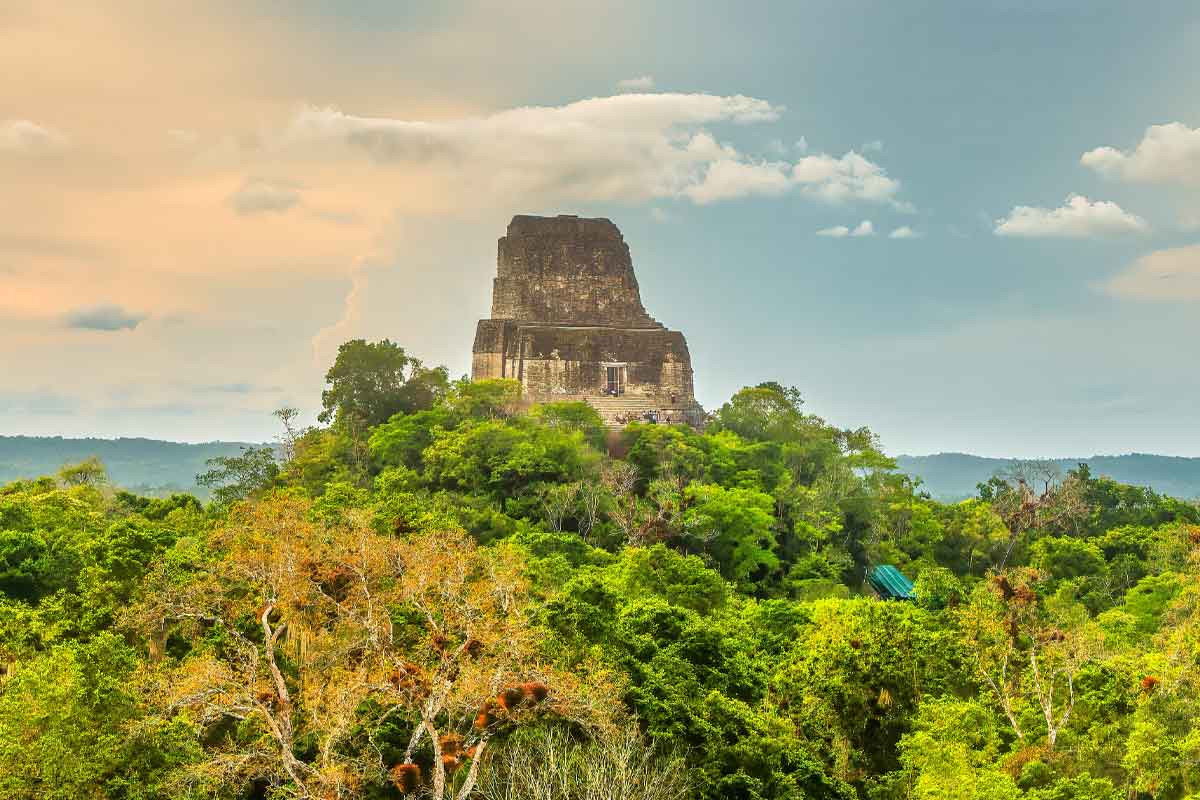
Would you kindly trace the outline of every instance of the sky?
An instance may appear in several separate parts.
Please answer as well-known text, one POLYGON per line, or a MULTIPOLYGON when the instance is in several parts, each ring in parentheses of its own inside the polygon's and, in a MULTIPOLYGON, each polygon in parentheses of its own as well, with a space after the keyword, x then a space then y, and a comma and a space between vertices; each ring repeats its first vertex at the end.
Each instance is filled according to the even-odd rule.
POLYGON ((699 401, 714 409, 740 387, 770 380, 800 388, 808 410, 842 427, 871 427, 889 453, 969 452, 987 456, 1060 457, 1146 452, 1200 457, 1200 6, 1192 0, 831 0, 827 2, 409 2, 345 0, 163 2, 0 2, 0 368, 0 434, 264 441, 276 433, 272 409, 292 404, 314 419, 326 370, 343 340, 390 338, 427 363, 467 373, 475 321, 488 315, 497 239, 514 213, 608 216, 625 234, 649 313, 688 337, 699 401))

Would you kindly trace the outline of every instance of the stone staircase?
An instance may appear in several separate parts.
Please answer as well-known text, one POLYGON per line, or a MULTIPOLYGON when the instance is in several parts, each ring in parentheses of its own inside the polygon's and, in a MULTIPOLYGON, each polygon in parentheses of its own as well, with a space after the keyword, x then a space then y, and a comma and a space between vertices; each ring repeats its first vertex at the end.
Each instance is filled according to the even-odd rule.
POLYGON ((620 429, 630 421, 641 421, 648 412, 657 411, 659 423, 685 423, 699 427, 703 420, 703 410, 694 402, 678 402, 673 405, 667 400, 640 396, 622 395, 617 397, 609 396, 591 396, 575 398, 586 402, 597 410, 609 429, 620 429))

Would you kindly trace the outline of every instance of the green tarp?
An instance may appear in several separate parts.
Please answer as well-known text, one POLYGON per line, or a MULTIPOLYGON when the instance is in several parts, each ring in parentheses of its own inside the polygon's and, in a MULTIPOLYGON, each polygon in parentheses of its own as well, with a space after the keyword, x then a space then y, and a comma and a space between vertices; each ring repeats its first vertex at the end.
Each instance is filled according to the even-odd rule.
POLYGON ((913 583, 893 565, 879 565, 870 570, 867 579, 869 584, 882 599, 911 600, 915 599, 913 583))

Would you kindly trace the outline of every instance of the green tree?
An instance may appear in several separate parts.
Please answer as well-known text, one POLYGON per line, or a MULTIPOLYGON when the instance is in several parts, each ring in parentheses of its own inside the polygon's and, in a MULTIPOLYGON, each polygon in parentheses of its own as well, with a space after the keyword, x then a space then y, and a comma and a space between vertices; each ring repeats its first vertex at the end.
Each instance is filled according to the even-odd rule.
POLYGON ((912 787, 906 796, 918 800, 1016 800, 1021 794, 1012 778, 999 769, 997 763, 1002 750, 1002 737, 995 716, 986 705, 975 700, 960 700, 951 696, 922 702, 913 724, 913 730, 900 740, 900 759, 905 783, 912 787))
POLYGON ((270 487, 279 475, 279 468, 273 448, 268 446, 256 447, 244 447, 240 456, 218 457, 205 461, 213 469, 196 476, 197 485, 213 488, 214 501, 220 506, 228 506, 235 502, 245 499, 270 487))
POLYGON ((469 419, 482 420, 505 419, 513 416, 519 411, 522 395, 522 384, 513 378, 500 378, 475 381, 464 379, 455 383, 446 399, 446 405, 458 420, 469 419))
POLYGON ((1164 621, 1141 660, 1140 696, 1130 720, 1131 727, 1121 760, 1133 790, 1153 798, 1191 798, 1200 790, 1200 771, 1196 766, 1200 761, 1200 568, 1200 547, 1193 544, 1185 574, 1181 576, 1178 592, 1165 611, 1164 621))
POLYGON ((820 742, 832 773, 850 781, 897 768, 897 745, 901 736, 909 731, 913 715, 924 698, 963 691, 969 683, 962 665, 964 653, 954 632, 941 625, 941 617, 911 604, 854 598, 849 600, 825 599, 811 604, 810 621, 798 629, 771 682, 773 695, 788 712, 801 734, 813 742, 820 742))
POLYGON ((109 481, 106 468, 98 457, 92 456, 76 464, 63 466, 58 473, 59 480, 66 486, 86 486, 97 487, 107 485, 109 481))
POLYGON ((186 726, 160 726, 144 719, 131 679, 136 662, 134 653, 115 634, 103 633, 87 644, 65 643, 24 664, 0 691, 0 797, 28 800, 126 797, 131 798, 165 797, 161 785, 164 767, 189 759, 193 732, 186 726))
MULTIPOLYGON (((435 429, 433 442, 423 452, 426 480, 435 487, 487 494, 500 501, 516 497, 537 484, 549 482, 572 482, 597 471, 600 455, 586 443, 581 433, 543 427, 523 418, 513 420, 468 421, 451 430, 435 429)), ((532 495, 527 498, 534 515, 541 511, 538 499, 532 495)))
POLYGON ((422 468, 422 453, 434 441, 435 431, 453 426, 453 420, 448 409, 440 407, 397 416, 372 430, 368 445, 373 463, 378 467, 402 466, 414 469, 422 468))
POLYGON ((395 414, 430 408, 448 390, 448 377, 444 368, 425 369, 420 361, 407 355, 403 348, 388 340, 370 343, 362 339, 355 339, 340 345, 334 364, 325 375, 327 387, 322 394, 322 411, 318 417, 319 421, 362 431, 386 421, 395 414))
POLYGON ((977 499, 969 499, 953 505, 941 507, 938 513, 942 520, 943 538, 934 548, 933 554, 938 562, 952 569, 959 575, 982 575, 989 569, 998 565, 1006 552, 1010 533, 1004 522, 988 502, 977 499))
POLYGON ((366 481, 369 469, 368 438, 371 430, 395 415, 430 409, 446 396, 449 389, 448 371, 443 367, 425 368, 419 360, 409 356, 403 348, 388 340, 369 343, 361 338, 340 345, 334 364, 325 375, 327 388, 322 393, 322 410, 318 416, 319 422, 332 424, 335 430, 349 442, 349 462, 358 481, 366 481))
POLYGON ((989 688, 1002 709, 1018 739, 1031 745, 1044 735, 1048 749, 1054 750, 1058 736, 1070 722, 1078 697, 1075 682, 1083 668, 1103 657, 1104 635, 1083 606, 1077 602, 1070 587, 1063 587, 1054 596, 1041 597, 1038 591, 1046 589, 1044 577, 1034 569, 1022 568, 996 574, 992 580, 976 586, 968 602, 959 609, 958 617, 968 649, 974 657, 977 677, 989 688))
POLYGON ((533 418, 550 427, 580 432, 591 445, 599 449, 604 448, 606 429, 602 419, 597 411, 584 401, 544 403, 533 407, 530 412, 533 418))
POLYGON ((716 430, 729 430, 747 439, 784 441, 796 439, 797 430, 804 425, 804 415, 801 409, 803 401, 798 390, 793 387, 785 388, 773 381, 753 388, 744 388, 714 413, 712 423, 716 430))
POLYGON ((381 790, 388 775, 401 786, 403 774, 430 776, 423 790, 435 800, 465 800, 485 763, 485 746, 518 725, 550 716, 586 728, 608 724, 602 699, 613 693, 600 670, 586 670, 588 682, 548 665, 540 655, 540 637, 529 621, 524 583, 511 548, 480 549, 460 530, 424 530, 402 538, 374 532, 361 512, 332 506, 362 498, 353 487, 341 486, 327 492, 324 506, 284 495, 240 507, 207 538, 211 560, 181 574, 169 558, 158 564, 147 579, 143 598, 127 615, 132 629, 153 643, 170 634, 191 638, 193 645, 184 656, 147 675, 155 704, 165 718, 197 719, 222 733, 203 737, 203 757, 174 775, 176 790, 207 783, 228 797, 261 780, 280 796, 307 798, 344 797, 381 790))
POLYGON ((47 580, 50 571, 52 557, 43 538, 35 532, 18 530, 0 530, 0 591, 10 597, 30 602, 35 601, 48 589, 47 580))
POLYGON ((350 452, 351 443, 332 429, 312 428, 297 436, 293 456, 281 469, 279 479, 287 485, 301 487, 311 496, 319 496, 328 483, 350 481, 356 477, 352 472, 351 467, 354 460, 350 452))
POLYGON ((693 484, 686 489, 686 496, 689 506, 684 514, 685 546, 689 549, 709 555, 718 566, 721 574, 745 590, 764 578, 779 565, 774 553, 773 514, 774 502, 770 496, 752 489, 728 489, 714 485, 693 484))

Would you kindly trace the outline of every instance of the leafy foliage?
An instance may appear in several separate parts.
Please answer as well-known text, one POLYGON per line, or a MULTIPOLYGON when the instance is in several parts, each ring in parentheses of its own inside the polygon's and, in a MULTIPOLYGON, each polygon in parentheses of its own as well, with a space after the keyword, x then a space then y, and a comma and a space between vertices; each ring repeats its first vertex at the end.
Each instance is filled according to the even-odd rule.
POLYGON ((994 476, 969 501, 937 503, 887 458, 868 429, 841 430, 806 412, 798 392, 771 382, 741 390, 703 428, 637 423, 609 432, 583 403, 526 404, 516 381, 451 382, 390 342, 347 342, 326 379, 324 427, 297 430, 285 408, 283 445, 219 456, 202 478, 215 492, 207 507, 188 495, 148 498, 114 487, 97 461, 0 487, 0 797, 171 798, 600 797, 774 800, 837 799, 1186 800, 1200 790, 1200 512, 1195 505, 1077 469, 1034 461, 994 476), (884 602, 872 596, 863 576, 885 562, 915 579, 916 602, 884 602))
POLYGON ((211 459, 207 462, 211 469, 195 478, 198 485, 212 488, 215 502, 226 506, 269 488, 280 472, 274 452, 271 447, 247 447, 239 456, 224 456, 211 459))
POLYGON ((373 344, 356 338, 340 346, 334 364, 326 374, 327 389, 322 394, 321 422, 334 422, 344 426, 361 426, 365 429, 383 423, 396 413, 406 413, 430 407, 445 394, 449 382, 445 368, 426 369, 420 361, 407 355, 404 349, 387 340, 373 344))

